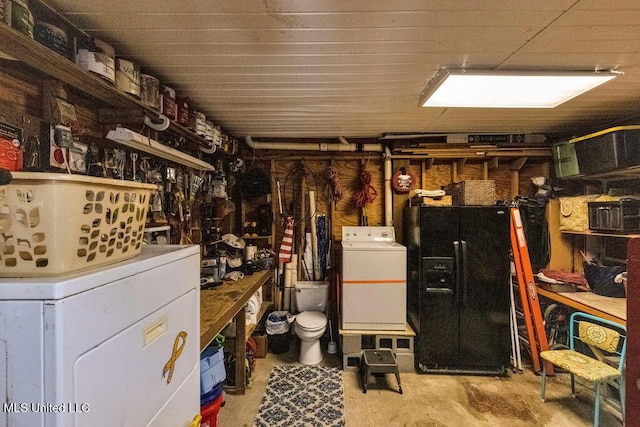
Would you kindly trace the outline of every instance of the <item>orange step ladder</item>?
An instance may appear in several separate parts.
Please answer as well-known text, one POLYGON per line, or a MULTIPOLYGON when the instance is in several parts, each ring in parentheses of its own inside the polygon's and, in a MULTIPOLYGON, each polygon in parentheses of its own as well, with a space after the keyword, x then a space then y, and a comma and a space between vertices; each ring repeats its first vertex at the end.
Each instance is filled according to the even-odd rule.
MULTIPOLYGON (((519 209, 514 206, 511 210, 511 240, 512 250, 521 301, 534 371, 539 374, 542 369, 541 367, 540 352, 550 349, 548 343, 532 270, 527 244, 519 209)), ((551 364, 547 362, 546 370, 548 375, 553 375, 553 368, 551 364)))

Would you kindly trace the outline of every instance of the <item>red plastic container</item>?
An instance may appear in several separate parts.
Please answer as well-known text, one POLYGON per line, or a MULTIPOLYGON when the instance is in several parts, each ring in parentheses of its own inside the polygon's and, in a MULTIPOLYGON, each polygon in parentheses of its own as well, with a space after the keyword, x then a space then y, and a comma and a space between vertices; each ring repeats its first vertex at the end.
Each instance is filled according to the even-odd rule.
POLYGON ((201 408, 201 415, 202 417, 200 427, 217 427, 218 415, 221 408, 224 402, 224 393, 221 393, 214 401, 207 405, 201 408))

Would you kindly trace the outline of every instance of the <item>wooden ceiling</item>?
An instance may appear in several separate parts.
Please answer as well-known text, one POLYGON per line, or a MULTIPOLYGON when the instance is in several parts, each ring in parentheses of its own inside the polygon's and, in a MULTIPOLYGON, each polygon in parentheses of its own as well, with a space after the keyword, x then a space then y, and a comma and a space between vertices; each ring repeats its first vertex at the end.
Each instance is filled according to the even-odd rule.
POLYGON ((117 55, 140 63, 144 71, 193 99, 195 106, 229 133, 239 136, 282 138, 328 137, 379 137, 390 134, 455 133, 543 133, 557 135, 580 135, 615 125, 633 123, 640 110, 640 2, 636 0, 431 0, 315 0, 311 1, 289 0, 136 0, 52 0, 47 2, 84 31, 113 45, 117 55), (420 92, 441 67, 517 70, 618 70, 624 73, 613 81, 553 109, 492 109, 422 108, 417 105, 420 92))

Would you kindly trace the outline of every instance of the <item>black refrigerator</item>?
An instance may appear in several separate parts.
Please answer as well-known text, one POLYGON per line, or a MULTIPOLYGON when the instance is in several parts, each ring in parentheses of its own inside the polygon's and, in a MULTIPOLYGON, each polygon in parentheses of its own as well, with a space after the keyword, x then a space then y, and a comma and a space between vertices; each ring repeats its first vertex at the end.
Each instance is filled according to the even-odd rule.
POLYGON ((508 207, 494 206, 413 206, 404 208, 403 238, 407 249, 407 272, 408 276, 407 309, 408 320, 416 333, 415 356, 416 368, 419 373, 451 373, 505 375, 509 366, 511 341, 509 321, 510 313, 510 212, 508 207))

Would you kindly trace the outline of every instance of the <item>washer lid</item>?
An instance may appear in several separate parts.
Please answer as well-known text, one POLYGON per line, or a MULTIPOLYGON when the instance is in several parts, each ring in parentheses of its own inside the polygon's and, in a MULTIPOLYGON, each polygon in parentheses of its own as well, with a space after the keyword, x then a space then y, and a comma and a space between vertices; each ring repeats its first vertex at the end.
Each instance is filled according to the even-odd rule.
POLYGON ((313 330, 319 329, 327 324, 327 318, 324 313, 317 311, 306 311, 301 313, 296 316, 296 322, 303 328, 313 330))

